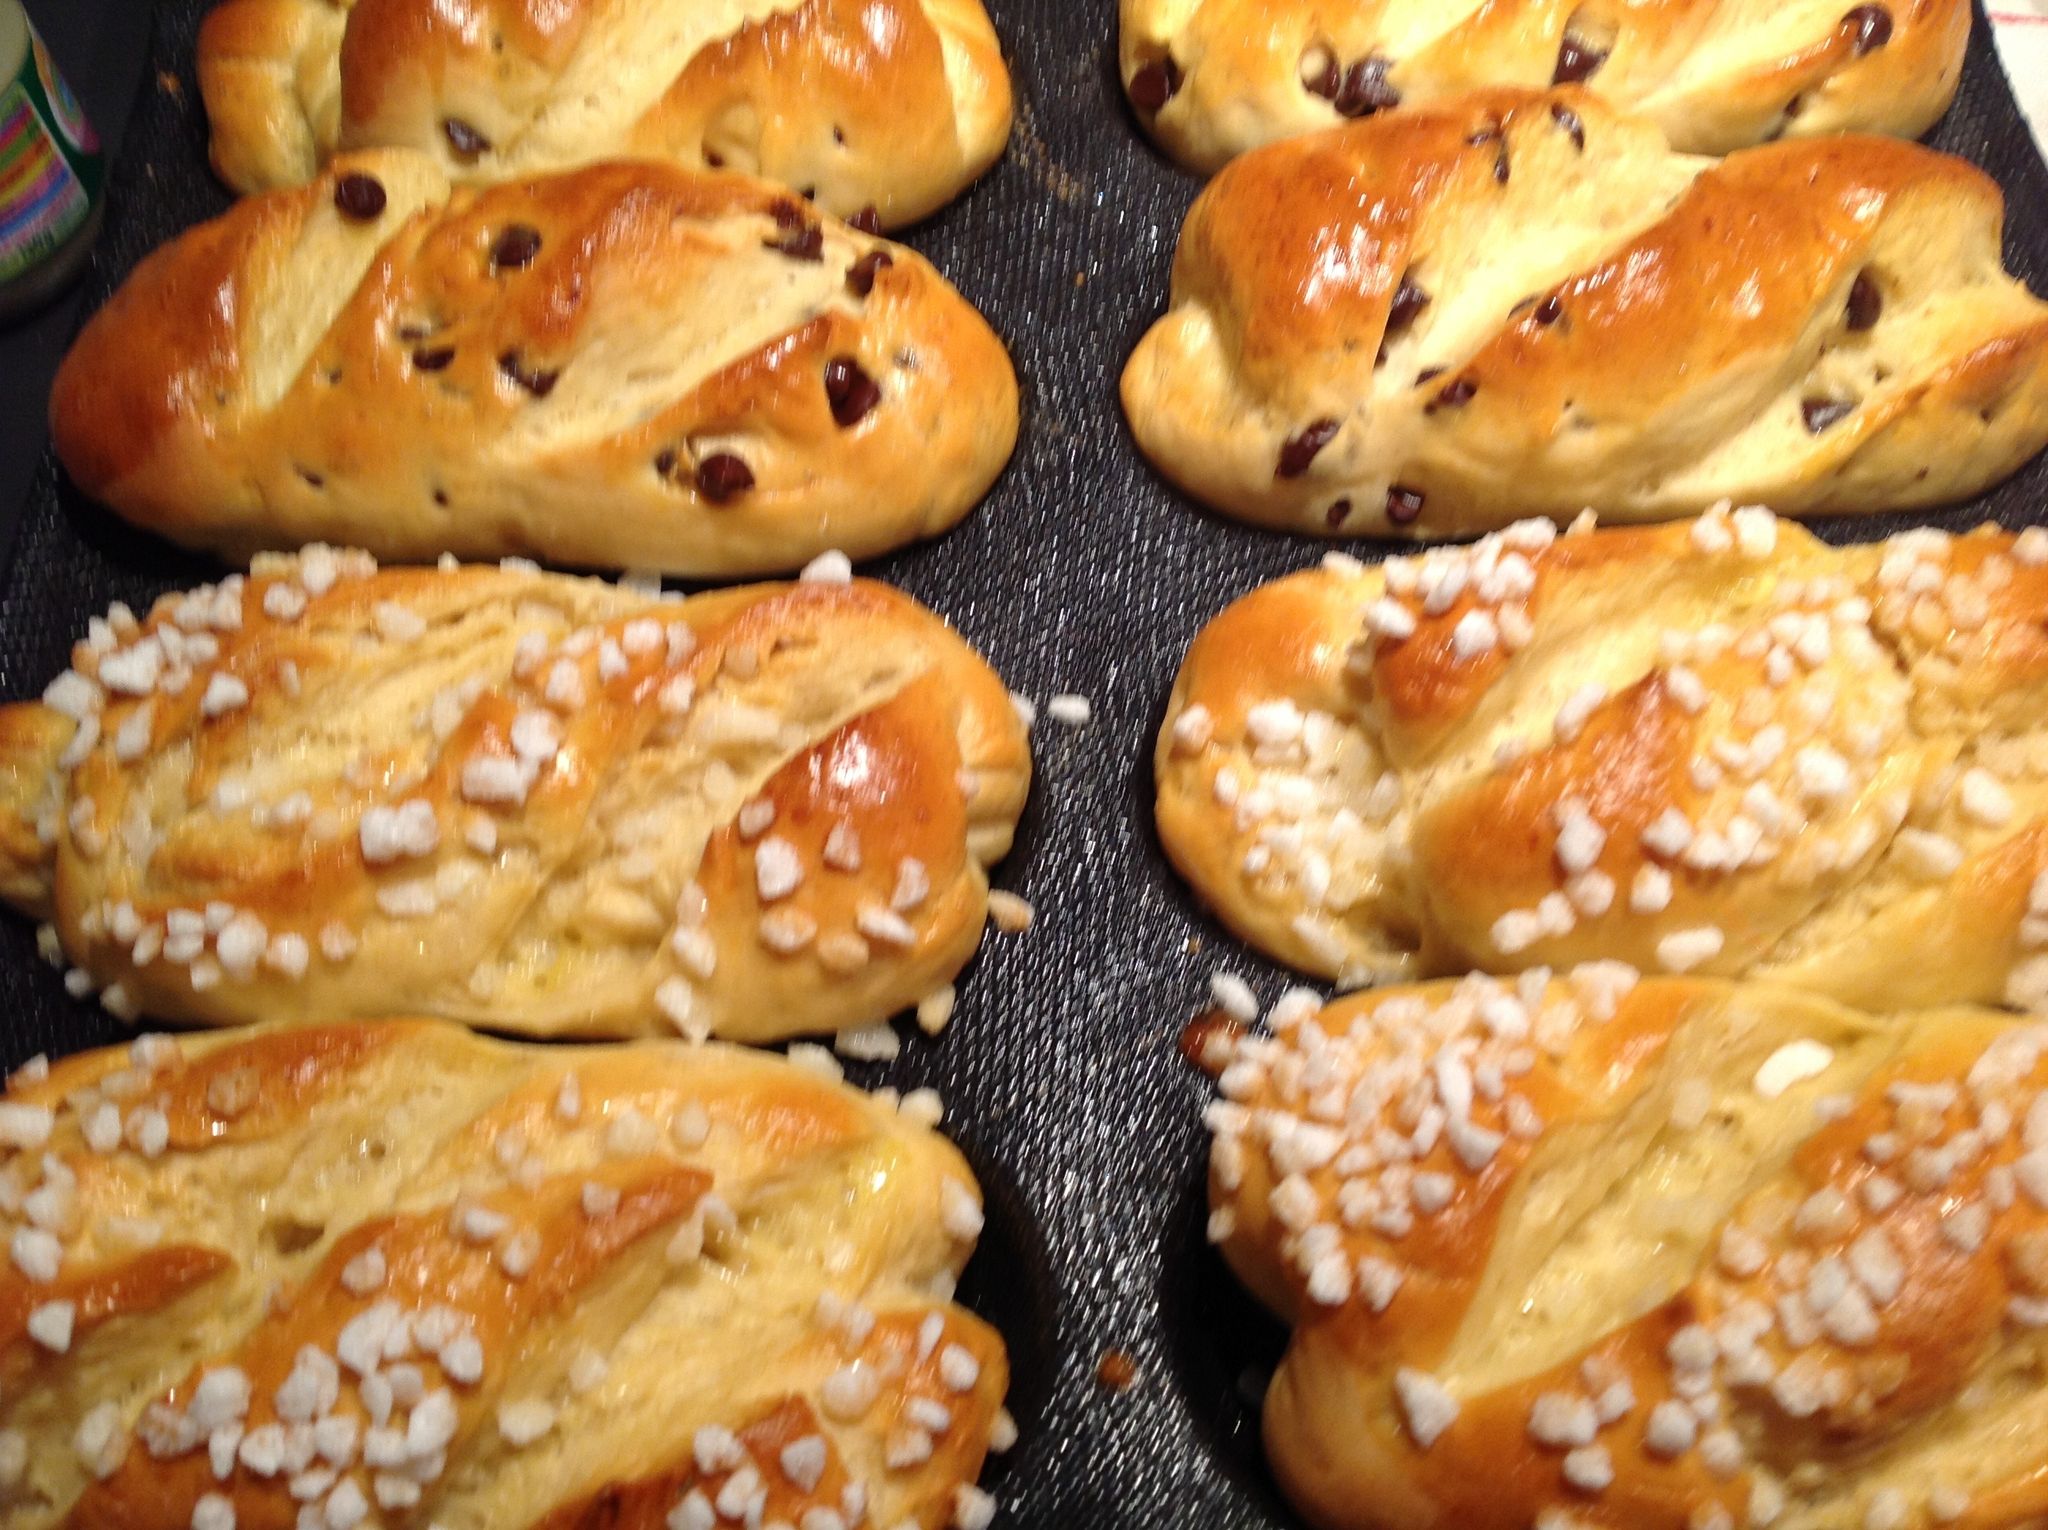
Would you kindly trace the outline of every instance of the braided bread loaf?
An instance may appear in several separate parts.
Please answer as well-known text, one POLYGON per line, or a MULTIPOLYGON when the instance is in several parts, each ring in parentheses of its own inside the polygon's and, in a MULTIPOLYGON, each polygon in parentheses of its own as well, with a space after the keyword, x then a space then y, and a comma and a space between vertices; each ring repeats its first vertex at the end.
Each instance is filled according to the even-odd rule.
POLYGON ((1972 16, 1968 0, 1903 0, 1865 5, 1846 0, 1788 0, 1768 7, 1739 0, 1623 0, 1608 4, 1558 0, 1356 0, 1121 0, 1121 69, 1139 117, 1170 152, 1194 168, 1213 172, 1240 151, 1401 106, 1433 106, 1477 88, 1585 82, 1617 105, 1651 119, 1683 151, 1716 155, 1778 138, 1865 131, 1918 138, 1945 112, 1956 91, 1972 16))
POLYGON ((496 181, 629 156, 758 174, 803 193, 840 218, 870 211, 890 228, 914 221, 950 201, 999 157, 1012 124, 1012 91, 995 32, 977 0, 439 0, 224 0, 205 19, 197 64, 218 173, 244 193, 302 184, 337 150, 403 146, 431 155, 443 173, 460 180, 496 181))
POLYGON ((1972 1001, 2048 1008, 2048 534, 1908 532, 1884 544, 1832 549, 1762 511, 1658 528, 1557 536, 1547 522, 1371 569, 1344 559, 1258 590, 1228 609, 1197 638, 1177 682, 1157 750, 1158 821, 1168 855, 1233 929, 1286 962, 1345 980, 1498 971, 1616 957, 1646 970, 1765 977, 1871 1009, 1972 1001))
POLYGON ((647 164, 617 164, 482 190, 454 190, 426 158, 390 152, 341 159, 309 187, 250 200, 150 257, 85 329, 55 382, 51 416, 59 454, 82 488, 153 531, 234 553, 328 539, 399 558, 530 553, 558 562, 720 576, 791 570, 830 547, 864 557, 955 525, 985 493, 1010 454, 1017 432, 1017 387, 1005 349, 976 312, 915 253, 829 221, 765 184, 647 164))
POLYGON ((0 891, 46 920, 77 977, 116 1013, 223 1025, 285 1012, 315 1020, 421 1013, 534 1035, 615 1036, 670 1031, 755 1041, 868 1027, 944 989, 978 945, 988 907, 987 867, 1007 851, 1031 768, 1022 726, 994 672, 933 615, 882 585, 815 582, 734 590, 680 601, 510 567, 376 571, 365 556, 314 549, 187 595, 166 597, 143 623, 117 607, 38 703, 0 709, 0 891))
POLYGON ((677 1530, 740 1522, 842 1530, 987 1518, 975 1481, 991 1441, 1007 1434, 1003 1341, 949 1298, 981 1227, 980 1195, 964 1162, 934 1131, 936 1101, 871 1099, 816 1071, 743 1050, 658 1044, 563 1050, 495 1043, 430 1022, 384 1022, 333 1028, 268 1028, 182 1041, 156 1037, 19 1074, 0 1109, 7 1387, 0 1403, 0 1524, 11 1530, 276 1530, 368 1526, 487 1530, 677 1530))
POLYGON ((1487 93, 1460 103, 1399 113, 1246 154, 1213 182, 1190 213, 1175 263, 1171 309, 1140 344, 1123 377, 1123 399, 1140 446, 1165 475, 1203 501, 1256 522, 1322 534, 1440 537, 1483 531, 1530 514, 1648 519, 1698 511, 1725 497, 1801 514, 1926 506, 1966 498, 2013 471, 2048 441, 2048 308, 2000 270, 2001 195, 1993 181, 1962 161, 1894 140, 1840 139, 1773 144, 1717 162, 1672 154, 1650 122, 1619 116, 1580 90, 1487 93))
POLYGON ((1921 1530, 1939 1524, 2013 1528, 2040 1522, 2048 1401, 2048 1028, 1968 1009, 1871 1016, 1786 990, 1695 980, 1645 980, 1613 965, 1510 983, 1484 978, 1350 997, 1318 1012, 1312 995, 1283 1001, 1272 1036, 1212 1033, 1206 1054, 1225 1095, 1212 1109, 1211 1232, 1246 1283, 1295 1329, 1265 1402, 1264 1440, 1285 1491, 1317 1526, 1461 1530, 1735 1530, 1921 1530))

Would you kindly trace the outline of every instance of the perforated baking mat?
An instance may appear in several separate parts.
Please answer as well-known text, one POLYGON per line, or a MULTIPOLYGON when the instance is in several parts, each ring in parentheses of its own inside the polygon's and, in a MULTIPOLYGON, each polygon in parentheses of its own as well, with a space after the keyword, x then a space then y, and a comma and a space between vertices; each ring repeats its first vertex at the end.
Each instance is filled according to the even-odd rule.
MULTIPOLYGON (((901 585, 948 617, 1028 696, 1078 692, 1093 700, 1093 722, 1075 729, 1042 719, 1034 736, 1038 777, 1017 847, 998 879, 1036 904, 1038 924, 1023 936, 993 934, 963 978, 956 1021, 937 1041, 912 1036, 897 1063, 851 1070, 863 1084, 935 1085, 989 1196, 989 1226, 962 1297, 1003 1330, 1012 1351, 1020 1445, 988 1473, 1008 1523, 1025 1526, 1278 1526, 1294 1524, 1261 1461, 1256 1403, 1285 1335, 1240 1293, 1204 1243, 1202 1083, 1175 1048, 1219 964, 1245 974, 1269 1001, 1288 979, 1223 935, 1167 869, 1151 827, 1150 745, 1177 662, 1203 621, 1259 582, 1316 561, 1324 547, 1240 527, 1184 503, 1144 467, 1122 423, 1114 383, 1128 352, 1163 305, 1174 240, 1198 185, 1150 149, 1125 108, 1115 71, 1109 0, 989 0, 1017 78, 1019 126, 1004 162, 954 207, 908 235, 991 319, 1013 348, 1027 399, 1021 448, 990 501, 953 534, 862 570, 901 585), (1105 1357, 1128 1358, 1136 1380, 1117 1390, 1100 1377, 1105 1357)), ((94 612, 218 574, 218 567, 130 533, 80 499, 45 462, 0 583, 0 698, 37 695, 94 612)), ((115 179, 96 281, 105 291, 147 250, 228 202, 205 168, 205 131, 190 63, 203 0, 163 0, 151 73, 115 179)), ((1931 141, 1987 168, 2006 188, 2009 266, 2048 293, 2048 182, 1979 16, 1959 101, 1931 141)), ((0 1062, 117 1040, 124 1028, 66 995, 22 920, 0 914, 0 1062)), ((1924 520, 1959 528, 1990 516, 2013 527, 2042 518, 2048 461, 1982 500, 1924 520)), ((1832 539, 1883 535, 1906 522, 1892 517, 1822 524, 1832 539)))

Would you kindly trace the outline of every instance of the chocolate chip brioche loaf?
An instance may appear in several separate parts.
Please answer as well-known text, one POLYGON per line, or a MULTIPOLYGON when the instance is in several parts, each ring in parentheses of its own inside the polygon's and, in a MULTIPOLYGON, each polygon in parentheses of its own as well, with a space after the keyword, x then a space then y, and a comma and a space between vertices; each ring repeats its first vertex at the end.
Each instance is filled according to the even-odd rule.
POLYGON ((1848 0, 1791 0, 1767 6, 1732 0, 1624 0, 1618 4, 1571 4, 1550 0, 1377 0, 1365 5, 1317 0, 1121 0, 1121 71, 1139 118, 1170 153, 1195 168, 1212 172, 1244 150, 1402 106, 1433 106, 1477 88, 1584 83, 1618 106, 1648 117, 1683 151, 1716 155, 1775 139, 1865 131, 1917 138, 1945 112, 1957 88, 1971 21, 1969 0, 1900 0, 1854 5, 1848 0))
POLYGON ((1258 523, 1321 534, 1431 538, 1476 533, 1534 514, 1640 520, 1697 512, 1724 498, 1805 514, 1919 507, 1964 499, 2011 473, 2048 441, 2048 307, 2000 269, 2002 197, 1994 182, 1964 162, 1895 140, 1844 138, 1778 143, 1715 161, 1673 154, 1650 121, 1621 116, 1581 90, 1495 92, 1286 142, 1243 156, 1213 182, 1190 213, 1175 263, 1171 307, 1138 348, 1123 377, 1123 399, 1139 444, 1165 476, 1204 502, 1258 523))
POLYGON ((1872 1009, 1965 1002, 2048 1007, 2048 532, 1909 532, 1881 544, 1833 549, 1763 511, 1747 510, 1660 528, 1557 535, 1546 521, 1371 569, 1343 559, 1254 591, 1212 622, 1194 643, 1171 698, 1156 755, 1159 830, 1172 861, 1233 930, 1285 962, 1346 980, 1530 969, 1612 957, 1649 971, 1764 977, 1872 1009))
POLYGON ((144 621, 117 607, 38 702, 0 709, 0 892, 53 926, 51 943, 115 1013, 223 1025, 288 1012, 312 1020, 422 1013, 535 1036, 676 1033, 757 1041, 870 1027, 946 988, 978 944, 989 904, 986 868, 1007 851, 1031 769, 1022 727, 995 673, 931 613, 879 584, 811 582, 675 599, 510 567, 379 570, 364 556, 316 548, 158 605, 144 621))
POLYGON ((291 1526, 653 1530, 772 1523, 817 1529, 986 1522, 991 1505, 974 1485, 988 1448, 1006 1437, 1006 1353, 999 1335, 949 1300, 981 1227, 980 1194, 964 1161, 935 1131, 937 1100, 871 1098, 780 1058, 716 1046, 547 1049, 493 1042, 425 1021, 145 1039, 17 1074, 0 1108, 7 1386, 0 1404, 0 1522, 13 1530, 290 1530, 291 1526))
POLYGON ((60 456, 81 487, 143 527, 235 554, 326 539, 397 558, 531 554, 556 562, 718 577, 794 570, 828 548, 863 557, 951 527, 982 497, 1011 453, 1017 430, 1017 386, 1005 349, 976 312, 915 253, 844 226, 762 183, 647 163, 615 164, 478 190, 457 189, 423 156, 390 152, 343 158, 306 188, 250 199, 148 258, 84 330, 55 382, 51 420, 60 456))
POLYGON ((1244 1281, 1295 1329, 1266 1399, 1263 1437, 1282 1486, 1315 1525, 1398 1530, 1605 1526, 1618 1530, 1919 1530, 1946 1524, 2019 1527, 2039 1520, 2048 1440, 2048 1028, 1974 1009, 1871 1016, 1778 988, 1693 980, 1644 980, 1614 965, 1511 983, 1483 978, 1350 997, 1319 1011, 1309 995, 1282 1002, 1269 1035, 1215 1033, 1207 1045, 1225 1097, 1210 1108, 1212 1234, 1244 1281))
POLYGON ((688 169, 725 167, 775 180, 844 218, 870 210, 889 228, 916 220, 950 201, 999 157, 1012 124, 1012 90, 996 36, 979 0, 275 0, 223 0, 205 19, 197 63, 217 172, 240 192, 304 184, 335 151, 397 146, 423 152, 455 180, 496 181, 625 157, 665 160, 688 169))

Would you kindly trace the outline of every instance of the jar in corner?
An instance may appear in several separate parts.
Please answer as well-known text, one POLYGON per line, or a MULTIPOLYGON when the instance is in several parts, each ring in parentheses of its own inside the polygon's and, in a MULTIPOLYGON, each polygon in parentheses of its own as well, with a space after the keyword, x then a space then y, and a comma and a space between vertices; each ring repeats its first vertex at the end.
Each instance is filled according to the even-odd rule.
POLYGON ((97 137, 17 0, 0 0, 0 325, 27 314, 58 295, 83 269, 103 218, 104 165, 97 137))

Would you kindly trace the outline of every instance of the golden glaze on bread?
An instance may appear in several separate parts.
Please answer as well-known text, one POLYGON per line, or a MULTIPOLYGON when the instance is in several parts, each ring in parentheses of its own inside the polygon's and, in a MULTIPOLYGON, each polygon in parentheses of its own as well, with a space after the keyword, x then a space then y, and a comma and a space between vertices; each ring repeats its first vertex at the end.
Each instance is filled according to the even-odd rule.
POLYGON ((992 484, 1016 441, 1017 387, 1006 351, 979 315, 916 254, 836 223, 763 183, 652 164, 616 164, 479 190, 454 189, 424 157, 391 152, 345 158, 308 187, 251 199, 151 256, 85 328, 54 385, 51 421, 61 457, 81 487, 141 526, 234 555, 328 539, 396 558, 530 554, 555 562, 723 577, 793 570, 827 548, 869 556, 955 525, 992 484))
POLYGON ((1274 956, 1327 977, 1427 976, 1616 958, 1645 969, 1767 977, 1871 1008, 1962 1002, 2048 1006, 2048 535, 1912 531, 1884 543, 1830 550, 1796 525, 1754 509, 1656 528, 1557 535, 1547 522, 1369 569, 1345 559, 1255 590, 1199 635, 1175 686, 1156 754, 1159 828, 1172 861, 1234 930, 1274 956))
POLYGON ((0 709, 0 892, 55 926, 68 960, 117 1013, 224 1025, 281 1012, 318 1020, 424 1013, 530 1035, 709 1034, 754 1041, 874 1026, 947 985, 977 946, 988 910, 987 868, 1007 851, 1031 769, 1022 727, 995 673, 934 615, 880 584, 808 582, 671 599, 517 568, 376 569, 365 556, 313 549, 185 596, 167 596, 141 625, 122 608, 95 628, 43 702, 0 709))
POLYGON ((1482 977, 1346 998, 1322 1010, 1307 994, 1274 1011, 1275 1035, 1213 1035, 1206 1050, 1225 1097, 1210 1108, 1212 1234, 1237 1272, 1295 1331, 1264 1408, 1265 1444, 1284 1489, 1314 1525, 1382 1530, 1736 1530, 1920 1530, 1947 1523, 1985 1530, 2039 1523, 2048 1436, 2048 1027, 1966 1008, 1870 1015, 1787 990, 1702 980, 1645 979, 1611 964, 1509 983, 1482 977))
POLYGON ((503 180, 622 156, 666 160, 688 169, 720 166, 777 180, 844 218, 873 208, 886 227, 912 222, 951 200, 999 157, 1011 127, 1012 91, 995 32, 977 0, 385 0, 223 0, 203 25, 197 60, 217 171, 240 192, 275 189, 309 181, 335 150, 404 147, 430 154, 443 172, 459 180, 503 180))
POLYGON ((1789 0, 1764 6, 1744 0, 1622 0, 1608 5, 1516 0, 1122 0, 1121 69, 1142 121, 1178 159, 1209 172, 1246 149, 1400 106, 1431 106, 1475 89, 1582 81, 1608 99, 1657 123, 1676 146, 1691 153, 1725 153, 1776 138, 1868 131, 1916 139, 1946 111, 1957 87, 1971 16, 1968 0, 1897 0, 1861 6, 1846 0, 1789 0))
POLYGON ((936 1100, 868 1097, 838 1083, 834 1071, 720 1046, 546 1049, 492 1042, 428 1021, 269 1028, 178 1041, 158 1036, 18 1074, 0 1108, 0 1216, 9 1248, 0 1276, 0 1524, 11 1530, 285 1530, 311 1524, 487 1530, 654 1530, 704 1523, 691 1498, 792 1525, 942 1525, 972 1487, 999 1421, 1008 1372, 1001 1338, 949 1299, 981 1226, 980 1196, 965 1162, 934 1131, 936 1100))
POLYGON ((1530 514, 1645 520, 1696 512, 1724 498, 1799 515, 1919 507, 1964 499, 2012 472, 2048 441, 2048 308, 2000 269, 2001 192, 1968 163, 1893 139, 1835 138, 1773 144, 1716 161, 1673 154, 1651 122, 1618 114, 1583 91, 1492 92, 1275 145, 1235 161, 1197 200, 1181 238, 1168 314, 1145 336, 1123 375, 1123 401, 1140 446, 1164 475, 1195 497, 1246 520, 1320 534, 1438 537, 1483 532, 1530 514))

